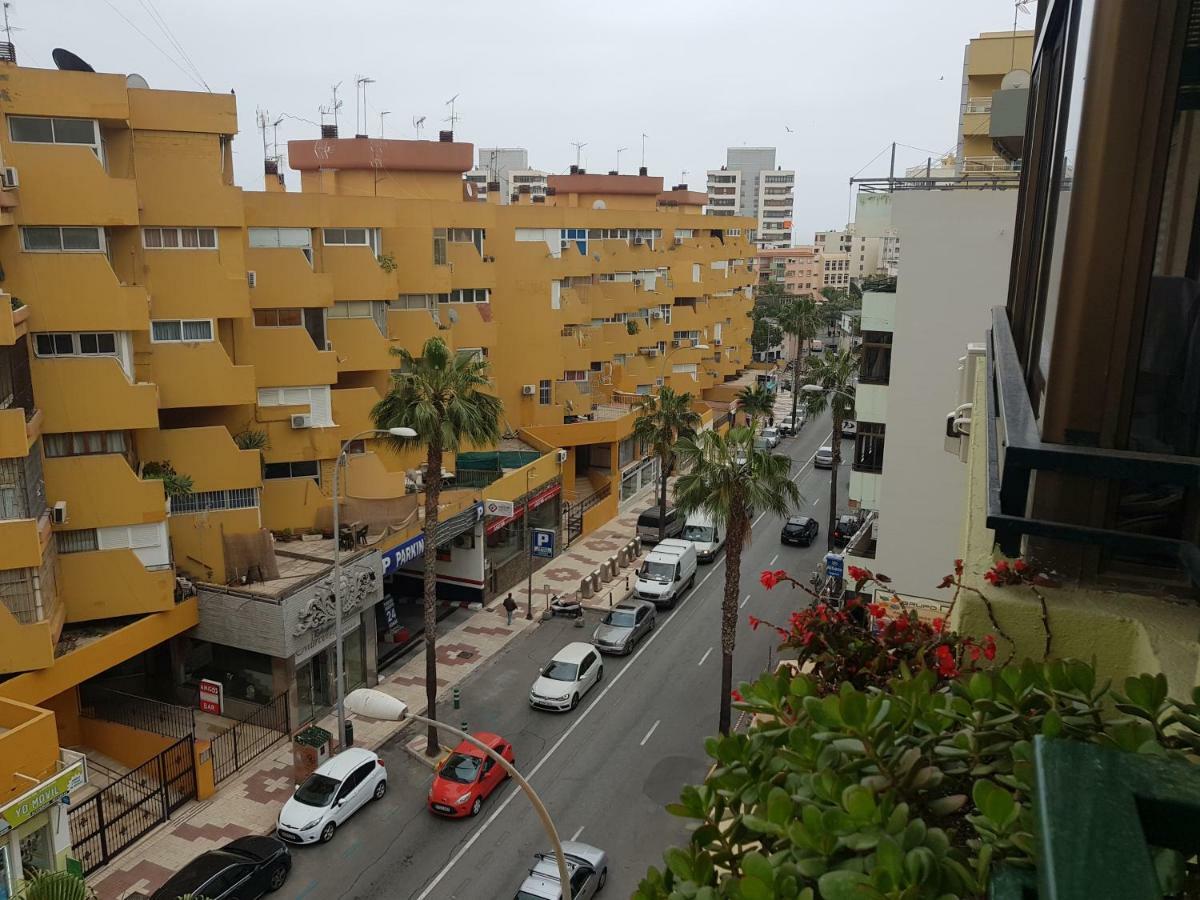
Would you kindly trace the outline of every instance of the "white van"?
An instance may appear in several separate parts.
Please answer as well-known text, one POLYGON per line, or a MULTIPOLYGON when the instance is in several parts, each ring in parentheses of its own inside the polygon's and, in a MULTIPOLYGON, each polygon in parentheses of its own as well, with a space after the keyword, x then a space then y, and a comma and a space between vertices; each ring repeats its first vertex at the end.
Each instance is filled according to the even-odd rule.
POLYGON ((695 544, 679 539, 669 539, 661 542, 646 556, 638 572, 635 593, 638 598, 652 602, 658 607, 673 607, 682 594, 694 584, 697 567, 697 556, 695 544))
POLYGON ((690 542, 695 546, 698 563, 709 563, 713 561, 725 544, 724 523, 718 523, 705 512, 698 512, 688 516, 682 534, 682 539, 690 542))

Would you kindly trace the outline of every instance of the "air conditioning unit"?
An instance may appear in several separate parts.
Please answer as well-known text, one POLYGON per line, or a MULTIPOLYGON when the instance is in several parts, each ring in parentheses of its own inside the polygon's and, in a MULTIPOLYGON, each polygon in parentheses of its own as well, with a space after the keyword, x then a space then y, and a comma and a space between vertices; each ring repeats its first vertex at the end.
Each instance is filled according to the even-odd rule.
POLYGON ((648 356, 653 358, 658 356, 659 352, 658 348, 649 348, 647 354, 648 356))
POLYGON ((681 345, 681 340, 673 339, 671 343, 672 348, 679 348, 681 345))
POLYGON ((522 396, 535 396, 537 390, 537 386, 533 384, 526 384, 522 386, 522 396))
POLYGON ((249 288, 255 288, 257 285, 256 271, 251 270, 247 272, 247 282, 249 288))
POLYGON ((58 525, 66 524, 68 520, 67 511, 67 501, 60 500, 55 503, 51 510, 51 520, 53 524, 58 525))
POLYGON ((292 414, 290 420, 292 429, 307 429, 312 427, 312 418, 311 414, 292 414))
POLYGON ((19 177, 17 167, 7 166, 0 171, 0 186, 4 189, 14 189, 19 188, 19 177))
POLYGON ((558 460, 560 464, 565 464, 568 458, 568 450, 560 448, 557 451, 558 460))
POLYGON ((655 308, 649 311, 650 318, 655 319, 664 319, 664 312, 660 309, 655 308))
POLYGON ((644 245, 645 241, 644 238, 638 237, 634 237, 632 240, 632 244, 635 246, 639 246, 644 245))

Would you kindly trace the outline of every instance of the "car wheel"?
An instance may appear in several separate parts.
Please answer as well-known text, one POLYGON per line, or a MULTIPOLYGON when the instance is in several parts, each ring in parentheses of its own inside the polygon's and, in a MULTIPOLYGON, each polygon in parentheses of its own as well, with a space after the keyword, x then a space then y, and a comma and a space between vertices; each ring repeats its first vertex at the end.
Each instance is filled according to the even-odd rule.
POLYGON ((603 868, 600 873, 597 886, 597 891, 602 890, 606 884, 607 876, 607 868, 603 868))
POLYGON ((333 837, 336 830, 336 823, 330 820, 322 830, 319 839, 321 843, 328 843, 333 837))
POLYGON ((480 811, 482 804, 482 798, 477 796, 471 807, 470 814, 472 817, 477 816, 480 811))
POLYGON ((600 683, 603 677, 603 666, 601 665, 597 671, 596 684, 600 683))
POLYGON ((688 586, 687 584, 687 589, 690 590, 694 587, 695 579, 695 573, 689 578, 688 586))
POLYGON ((382 778, 376 786, 373 793, 373 799, 377 801, 383 798, 387 790, 387 780, 382 778))
POLYGON ((268 892, 273 892, 282 887, 286 880, 288 875, 288 866, 283 863, 277 863, 270 871, 268 878, 268 892))
POLYGON ((572 696, 570 707, 571 711, 577 708, 579 701, 579 697, 578 692, 572 696))

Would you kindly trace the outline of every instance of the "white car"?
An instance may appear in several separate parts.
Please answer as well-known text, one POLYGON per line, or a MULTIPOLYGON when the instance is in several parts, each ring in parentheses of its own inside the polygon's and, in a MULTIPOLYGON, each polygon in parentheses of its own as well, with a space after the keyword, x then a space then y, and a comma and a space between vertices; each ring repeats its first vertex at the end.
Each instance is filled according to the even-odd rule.
POLYGON ((761 437, 765 442, 768 448, 773 449, 779 445, 780 441, 780 431, 774 427, 764 427, 761 432, 761 437))
MULTIPOLYGON (((561 845, 566 861, 571 884, 572 900, 592 900, 607 883, 607 854, 599 848, 576 841, 562 841, 561 845)), ((521 885, 516 895, 517 900, 561 900, 562 892, 556 856, 552 853, 538 854, 528 876, 521 885)))
POLYGON ((830 446, 822 446, 815 453, 813 462, 814 468, 833 468, 833 448, 830 446))
POLYGON ((340 826, 369 801, 382 799, 387 789, 387 773, 382 760, 376 753, 360 748, 348 748, 325 762, 302 784, 297 787, 293 797, 285 803, 279 814, 276 833, 282 840, 302 844, 329 841, 340 826))
POLYGON ((574 709, 585 694, 603 678, 603 664, 598 651, 593 645, 582 642, 574 642, 561 649, 540 672, 531 689, 529 696, 530 705, 536 708, 558 711, 574 709))

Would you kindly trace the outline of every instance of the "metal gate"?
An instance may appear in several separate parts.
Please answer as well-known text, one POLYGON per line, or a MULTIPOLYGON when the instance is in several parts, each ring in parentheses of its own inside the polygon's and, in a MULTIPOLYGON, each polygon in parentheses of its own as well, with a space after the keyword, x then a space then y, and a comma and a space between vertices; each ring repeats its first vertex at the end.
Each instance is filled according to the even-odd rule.
POLYGON ((188 736, 105 787, 78 805, 69 807, 68 816, 74 854, 82 863, 84 874, 89 874, 104 865, 155 827, 169 818, 170 814, 196 796, 196 783, 193 738, 188 736))
POLYGON ((606 484, 598 491, 575 504, 568 504, 566 512, 566 532, 567 538, 566 543, 567 547, 582 534, 584 513, 598 504, 611 494, 611 486, 606 484))
POLYGON ((233 774, 244 765, 289 735, 290 729, 287 693, 282 693, 241 720, 227 730, 212 739, 210 749, 214 772, 214 781, 218 784, 233 774))

